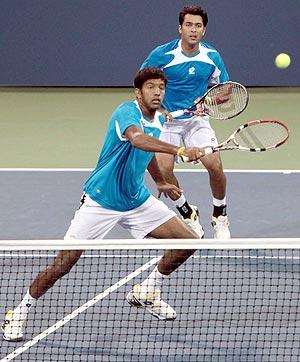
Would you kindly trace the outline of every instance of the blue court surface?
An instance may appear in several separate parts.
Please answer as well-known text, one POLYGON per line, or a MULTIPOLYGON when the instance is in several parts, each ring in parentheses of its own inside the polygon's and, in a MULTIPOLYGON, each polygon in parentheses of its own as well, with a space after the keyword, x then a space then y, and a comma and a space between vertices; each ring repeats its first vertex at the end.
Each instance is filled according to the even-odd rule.
MULTIPOLYGON (((45 169, 47 171, 0 171, 0 181, 2 205, 0 224, 0 239, 62 239, 77 207, 82 193, 82 186, 91 171, 53 171, 45 169)), ((250 171, 236 172, 227 172, 227 192, 228 214, 230 219, 232 236, 237 238, 264 237, 272 238, 281 237, 300 237, 299 221, 298 198, 300 179, 300 172, 260 171, 256 172, 250 171)), ((182 170, 176 172, 180 183, 188 200, 199 207, 206 238, 211 238, 213 234, 210 225, 212 210, 211 192, 208 183, 208 176, 206 172, 190 172, 182 170)), ((131 236, 121 228, 117 228, 109 234, 108 238, 127 238, 131 236)), ((155 185, 147 174, 146 179, 147 184, 152 191, 156 195, 155 185)), ((169 199, 162 198, 169 205, 169 199)))

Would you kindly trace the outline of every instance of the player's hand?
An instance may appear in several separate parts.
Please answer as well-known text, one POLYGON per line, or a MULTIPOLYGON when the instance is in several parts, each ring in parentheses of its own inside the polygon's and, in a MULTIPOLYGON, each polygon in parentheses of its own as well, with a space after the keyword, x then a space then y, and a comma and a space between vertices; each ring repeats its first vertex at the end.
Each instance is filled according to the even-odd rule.
POLYGON ((166 183, 157 183, 158 194, 158 198, 160 198, 162 194, 167 198, 169 197, 172 199, 178 199, 181 195, 183 191, 175 185, 168 183, 164 182, 166 183))
POLYGON ((205 156, 205 150, 204 148, 196 147, 193 147, 189 148, 185 148, 184 153, 183 151, 182 156, 188 157, 189 161, 196 161, 200 159, 201 157, 205 156))
POLYGON ((166 111, 168 110, 163 110, 162 113, 163 113, 165 117, 165 121, 168 122, 172 122, 174 118, 173 117, 170 112, 166 111))
POLYGON ((198 103, 200 101, 201 97, 198 97, 194 102, 195 105, 196 103, 196 111, 193 111, 193 114, 199 116, 204 116, 206 114, 205 111, 204 106, 202 102, 198 103))

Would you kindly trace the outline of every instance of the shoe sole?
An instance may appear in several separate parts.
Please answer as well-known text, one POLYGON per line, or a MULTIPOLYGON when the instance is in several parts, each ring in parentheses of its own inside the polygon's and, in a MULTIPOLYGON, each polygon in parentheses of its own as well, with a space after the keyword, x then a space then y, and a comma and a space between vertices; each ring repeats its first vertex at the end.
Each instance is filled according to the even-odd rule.
POLYGON ((23 340, 23 335, 20 337, 14 338, 10 338, 6 336, 5 335, 5 331, 3 325, 1 326, 1 330, 3 333, 3 340, 5 340, 9 342, 18 342, 23 340))
POLYGON ((13 338, 15 339, 5 337, 5 335, 3 335, 3 340, 5 340, 9 342, 18 342, 23 341, 23 337, 13 338))
POLYGON ((128 303, 132 306, 138 308, 146 309, 149 313, 159 320, 170 321, 172 321, 176 319, 176 316, 172 318, 169 318, 163 317, 158 314, 151 309, 145 304, 140 302, 132 293, 128 294, 126 298, 128 303))

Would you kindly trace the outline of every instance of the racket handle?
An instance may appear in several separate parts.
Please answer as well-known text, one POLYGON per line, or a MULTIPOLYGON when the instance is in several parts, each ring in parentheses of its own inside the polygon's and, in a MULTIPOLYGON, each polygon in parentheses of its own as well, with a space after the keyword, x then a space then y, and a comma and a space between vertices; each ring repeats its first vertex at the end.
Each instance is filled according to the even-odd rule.
POLYGON ((180 156, 179 156, 182 162, 190 162, 188 157, 186 156, 182 156, 184 155, 180 156))
MULTIPOLYGON (((214 153, 214 149, 211 147, 205 147, 204 150, 204 156, 207 155, 214 153)), ((186 156, 182 155, 180 156, 179 157, 182 162, 190 162, 189 158, 186 156)))
POLYGON ((173 118, 176 118, 181 116, 185 114, 185 111, 183 110, 179 110, 175 111, 169 113, 171 114, 173 118))
POLYGON ((204 149, 205 155, 208 155, 214 153, 214 151, 213 147, 205 147, 204 149))

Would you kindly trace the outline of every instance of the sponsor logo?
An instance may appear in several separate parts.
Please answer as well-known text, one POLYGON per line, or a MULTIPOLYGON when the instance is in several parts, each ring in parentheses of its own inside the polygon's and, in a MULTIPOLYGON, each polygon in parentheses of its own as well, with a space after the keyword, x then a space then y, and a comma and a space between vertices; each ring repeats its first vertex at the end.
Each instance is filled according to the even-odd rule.
POLYGON ((195 67, 191 67, 191 69, 190 67, 188 71, 189 75, 195 75, 195 69, 196 71, 195 67))

